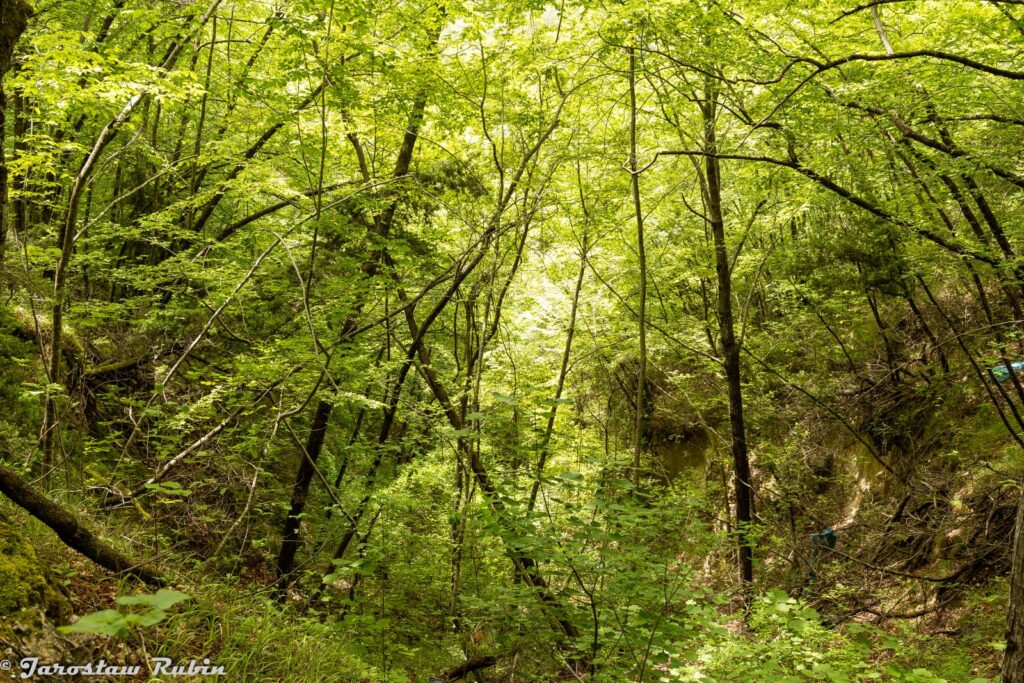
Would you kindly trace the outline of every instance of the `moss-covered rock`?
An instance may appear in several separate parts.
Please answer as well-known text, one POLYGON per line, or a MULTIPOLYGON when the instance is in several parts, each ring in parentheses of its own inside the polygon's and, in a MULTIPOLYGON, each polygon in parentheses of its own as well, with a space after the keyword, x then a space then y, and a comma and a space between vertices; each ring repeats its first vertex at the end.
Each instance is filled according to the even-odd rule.
POLYGON ((10 518, 0 511, 0 653, 6 657, 32 655, 40 656, 51 651, 46 643, 53 640, 53 626, 65 623, 71 614, 70 603, 55 583, 30 542, 16 527, 10 518))
POLYGON ((9 518, 0 513, 0 616, 9 615, 28 607, 43 607, 50 616, 56 616, 62 609, 63 597, 53 587, 33 548, 24 535, 16 530, 9 518))

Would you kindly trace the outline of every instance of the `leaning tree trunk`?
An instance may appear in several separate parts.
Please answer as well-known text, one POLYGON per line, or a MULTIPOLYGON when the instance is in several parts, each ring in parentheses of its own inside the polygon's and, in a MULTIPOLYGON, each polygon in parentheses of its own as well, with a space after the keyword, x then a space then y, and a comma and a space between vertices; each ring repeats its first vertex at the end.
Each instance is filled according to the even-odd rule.
MULTIPOLYGON (((292 490, 290 509, 284 525, 282 542, 277 559, 277 582, 275 593, 278 600, 283 601, 286 596, 286 590, 291 583, 297 551, 301 543, 301 520, 306 504, 315 469, 326 437, 326 433, 333 407, 333 401, 321 398, 317 405, 314 419, 292 490)), ((427 98, 426 92, 420 91, 416 96, 392 177, 398 179, 408 174, 420 128, 423 122, 427 98)), ((375 237, 384 240, 388 239, 394 216, 396 199, 386 210, 373 218, 375 237)), ((383 253, 371 252, 359 266, 365 282, 371 280, 377 273, 384 257, 383 253)), ((358 326, 357 320, 366 298, 347 316, 340 339, 345 340, 358 326)))
POLYGON ((167 584, 167 580, 155 569, 128 557, 112 547, 65 508, 40 493, 14 471, 0 464, 0 492, 53 530, 64 543, 99 565, 113 572, 133 576, 148 584, 156 586, 167 584))

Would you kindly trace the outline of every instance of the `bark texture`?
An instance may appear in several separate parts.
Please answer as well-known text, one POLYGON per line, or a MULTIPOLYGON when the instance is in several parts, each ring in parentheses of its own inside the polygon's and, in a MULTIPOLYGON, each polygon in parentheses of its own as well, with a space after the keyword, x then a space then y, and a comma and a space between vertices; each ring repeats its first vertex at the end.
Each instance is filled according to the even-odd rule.
POLYGON ((1014 539, 1006 633, 1006 647, 1003 658, 1001 676, 1002 683, 1024 683, 1024 545, 1021 541, 1021 530, 1024 525, 1024 491, 1018 500, 1014 533, 1014 539))
POLYGON ((0 465, 0 492, 53 530, 64 543, 99 565, 115 573, 131 575, 150 585, 164 585, 168 582, 158 571, 142 562, 135 561, 113 548, 66 509, 40 493, 15 472, 6 466, 0 465))

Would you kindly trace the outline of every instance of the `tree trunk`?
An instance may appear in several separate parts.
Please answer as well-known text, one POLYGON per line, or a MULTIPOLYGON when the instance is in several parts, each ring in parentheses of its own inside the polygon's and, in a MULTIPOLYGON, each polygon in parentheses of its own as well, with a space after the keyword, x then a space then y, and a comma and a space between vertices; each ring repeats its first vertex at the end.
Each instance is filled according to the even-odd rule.
POLYGON ((320 401, 317 406, 308 438, 306 443, 293 488, 289 512, 284 525, 282 542, 277 561, 278 577, 287 577, 293 570, 295 557, 300 541, 301 516, 304 510, 309 489, 314 473, 314 467, 322 450, 332 406, 330 402, 320 401))
POLYGON ((10 68, 16 43, 27 27, 27 20, 33 13, 33 9, 23 0, 5 0, 0 10, 0 269, 2 271, 8 226, 8 174, 4 152, 6 124, 6 98, 3 86, 3 77, 10 68))
POLYGON ((637 122, 635 76, 635 48, 628 48, 629 60, 630 130, 630 153, 629 160, 632 194, 636 225, 639 275, 638 346, 638 371, 635 408, 633 475, 633 486, 635 491, 639 490, 641 455, 645 417, 646 369, 647 361, 646 328, 647 271, 643 217, 639 181, 640 171, 638 167, 637 150, 637 122))
POLYGON ((1001 683, 1024 683, 1024 545, 1021 538, 1021 531, 1024 526, 1024 490, 1018 498, 1014 534, 1008 610, 1005 638, 1006 646, 1003 657, 1001 675, 1001 683))
MULTIPOLYGON (((325 437, 327 425, 334 403, 321 399, 317 404, 315 416, 293 488, 290 510, 283 529, 283 538, 277 561, 278 581, 276 591, 277 599, 283 600, 287 586, 290 582, 300 535, 301 515, 304 510, 316 463, 319 457, 325 437)), ((416 97, 392 177, 398 179, 407 175, 426 107, 426 93, 420 92, 416 97)), ((395 211, 391 207, 374 220, 376 236, 382 240, 387 240, 395 211)), ((360 268, 365 280, 370 280, 377 273, 384 254, 374 250, 362 263, 360 268)), ((342 329, 341 338, 345 339, 357 326, 357 318, 362 310, 361 306, 348 315, 342 329)))
POLYGON ((463 678, 476 671, 493 666, 498 662, 497 658, 490 655, 482 655, 468 659, 464 662, 451 668, 440 674, 439 679, 445 683, 449 683, 463 678))
POLYGON ((155 586, 164 585, 168 582, 155 570, 124 555, 107 544, 95 533, 78 521, 69 511, 38 492, 11 469, 0 464, 0 492, 53 530, 64 543, 99 565, 115 573, 134 576, 146 583, 155 586))
POLYGON ((534 510, 546 461, 550 450, 550 444, 553 437, 559 402, 562 396, 571 356, 580 299, 587 262, 588 245, 586 232, 582 239, 580 258, 580 264, 574 288, 565 343, 554 396, 554 402, 551 407, 543 436, 540 444, 537 468, 537 476, 532 487, 527 509, 530 513, 534 510))
POLYGON ((753 575, 752 550, 749 537, 749 527, 753 519, 753 494, 745 431, 741 378, 740 347, 735 336, 732 300, 730 263, 725 237, 721 195, 722 190, 715 125, 717 94, 712 78, 708 78, 705 85, 705 96, 701 108, 704 131, 705 170, 707 189, 707 213, 714 245, 718 288, 717 297, 717 310, 719 321, 721 346, 727 379, 731 444, 734 468, 735 509, 738 543, 738 562, 741 581, 748 599, 753 575))

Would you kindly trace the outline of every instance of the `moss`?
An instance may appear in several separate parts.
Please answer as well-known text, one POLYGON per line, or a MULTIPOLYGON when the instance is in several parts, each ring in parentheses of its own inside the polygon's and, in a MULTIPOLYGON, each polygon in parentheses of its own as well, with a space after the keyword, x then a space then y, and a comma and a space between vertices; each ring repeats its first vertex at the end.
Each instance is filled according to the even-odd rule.
POLYGON ((73 644, 65 638, 58 637, 54 626, 67 622, 71 612, 71 605, 54 582, 28 539, 17 528, 11 518, 0 511, 0 658, 5 659, 33 656, 55 661, 62 659, 73 644))
POLYGON ((17 530, 9 519, 0 512, 0 620, 26 609, 41 610, 55 620, 62 620, 70 611, 67 601, 56 588, 27 538, 17 530))
POLYGON ((33 656, 45 661, 78 661, 88 656, 88 636, 82 634, 60 635, 55 627, 67 623, 71 615, 71 605, 64 593, 54 581, 29 540, 16 526, 16 521, 0 510, 0 659, 16 659, 33 656))

